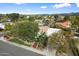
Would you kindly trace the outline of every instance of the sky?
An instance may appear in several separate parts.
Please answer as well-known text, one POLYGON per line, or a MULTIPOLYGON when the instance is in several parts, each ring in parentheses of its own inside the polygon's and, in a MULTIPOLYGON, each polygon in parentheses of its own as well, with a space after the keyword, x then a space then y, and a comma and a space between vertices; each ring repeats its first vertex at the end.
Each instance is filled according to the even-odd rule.
POLYGON ((0 3, 0 13, 3 14, 10 13, 14 13, 27 14, 55 14, 66 13, 70 13, 74 12, 72 13, 79 12, 79 3, 0 3))

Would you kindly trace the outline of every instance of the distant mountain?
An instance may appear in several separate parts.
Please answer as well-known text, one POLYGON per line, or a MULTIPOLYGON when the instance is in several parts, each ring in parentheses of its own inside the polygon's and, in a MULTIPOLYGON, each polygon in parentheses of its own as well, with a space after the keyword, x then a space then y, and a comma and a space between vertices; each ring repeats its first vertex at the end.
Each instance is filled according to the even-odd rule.
POLYGON ((30 13, 31 17, 33 15, 41 15, 41 16, 52 15, 52 16, 57 15, 69 16, 79 16, 79 12, 75 13, 68 13, 56 14, 33 14, 31 15, 30 13))
MULTIPOLYGON (((20 15, 36 16, 36 15, 41 15, 41 16, 51 15, 54 16, 54 15, 63 15, 63 16, 68 16, 69 15, 69 16, 79 16, 79 12, 76 12, 76 13, 60 13, 60 14, 20 14, 20 15)), ((6 14, 0 14, 0 15, 6 15, 6 14)), ((19 13, 18 14, 19 14, 19 13)))
POLYGON ((56 14, 59 15, 70 16, 79 16, 79 13, 65 13, 61 14, 56 14))

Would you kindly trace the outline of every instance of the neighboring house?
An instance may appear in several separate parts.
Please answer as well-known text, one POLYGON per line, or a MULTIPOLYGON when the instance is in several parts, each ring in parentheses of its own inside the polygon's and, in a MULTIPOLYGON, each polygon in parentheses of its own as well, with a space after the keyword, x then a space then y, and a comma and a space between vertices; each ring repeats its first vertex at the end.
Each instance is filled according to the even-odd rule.
POLYGON ((57 32, 61 30, 61 29, 54 28, 50 28, 47 26, 44 26, 40 27, 39 35, 40 34, 45 32, 48 37, 52 35, 52 34, 57 32))
POLYGON ((70 21, 66 20, 68 21, 64 20, 62 20, 55 23, 57 24, 63 28, 70 28, 71 26, 71 25, 70 21))
POLYGON ((47 32, 46 31, 47 36, 50 36, 54 33, 56 33, 60 31, 62 29, 53 28, 49 28, 47 32))

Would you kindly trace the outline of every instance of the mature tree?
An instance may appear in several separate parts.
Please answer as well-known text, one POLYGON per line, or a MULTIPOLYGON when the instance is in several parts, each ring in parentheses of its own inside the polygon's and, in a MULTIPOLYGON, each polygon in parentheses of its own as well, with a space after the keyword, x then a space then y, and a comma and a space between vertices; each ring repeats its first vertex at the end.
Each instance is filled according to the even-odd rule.
POLYGON ((70 16, 64 16, 64 20, 70 20, 70 16))
POLYGON ((77 32, 79 29, 79 16, 71 16, 71 20, 72 28, 74 28, 77 32))
POLYGON ((54 15, 54 16, 55 19, 53 20, 57 21, 59 16, 58 15, 54 15))
POLYGON ((13 13, 9 14, 6 14, 7 17, 11 19, 11 21, 15 22, 16 21, 19 19, 19 14, 17 13, 13 13))
POLYGON ((31 17, 28 18, 29 21, 34 21, 35 19, 35 18, 31 16, 31 17))
POLYGON ((43 20, 44 26, 48 26, 49 24, 49 20, 44 20, 46 19, 43 20))
POLYGON ((63 30, 57 33, 54 33, 50 39, 49 38, 48 42, 51 46, 56 48, 57 49, 56 54, 57 55, 62 55, 60 56, 64 55, 68 56, 69 55, 73 55, 78 56, 79 55, 79 51, 77 46, 78 45, 79 41, 77 38, 76 40, 73 38, 74 34, 71 30, 65 31, 63 30), (78 44, 76 41, 78 40, 78 44), (77 43, 77 45, 76 44, 77 43))
POLYGON ((48 38, 46 34, 47 33, 42 33, 42 34, 37 36, 36 38, 36 42, 37 42, 39 46, 43 47, 43 48, 47 46, 48 38))
POLYGON ((0 21, 3 17, 3 14, 0 14, 0 21))
POLYGON ((10 24, 5 24, 5 28, 4 31, 10 31, 12 27, 12 25, 10 24))
POLYGON ((12 29, 11 31, 12 35, 19 38, 24 40, 33 41, 34 40, 36 35, 37 35, 38 29, 38 24, 34 22, 26 21, 23 21, 19 22, 15 23, 15 24, 12 29))

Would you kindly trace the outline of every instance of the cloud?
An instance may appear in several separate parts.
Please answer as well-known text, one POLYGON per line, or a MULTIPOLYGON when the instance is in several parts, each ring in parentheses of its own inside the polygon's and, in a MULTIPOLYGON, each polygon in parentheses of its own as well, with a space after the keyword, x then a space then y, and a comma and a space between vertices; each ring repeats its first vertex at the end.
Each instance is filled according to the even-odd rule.
POLYGON ((25 3, 14 3, 18 5, 20 5, 25 3))
POLYGON ((79 3, 76 3, 76 6, 79 7, 79 3))
POLYGON ((69 7, 72 5, 68 3, 63 3, 61 4, 56 4, 52 7, 57 8, 69 7))
POLYGON ((46 9, 48 7, 46 6, 41 6, 40 8, 46 9))

